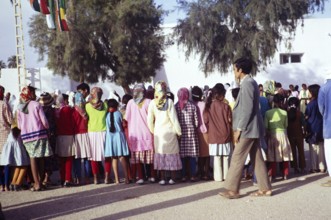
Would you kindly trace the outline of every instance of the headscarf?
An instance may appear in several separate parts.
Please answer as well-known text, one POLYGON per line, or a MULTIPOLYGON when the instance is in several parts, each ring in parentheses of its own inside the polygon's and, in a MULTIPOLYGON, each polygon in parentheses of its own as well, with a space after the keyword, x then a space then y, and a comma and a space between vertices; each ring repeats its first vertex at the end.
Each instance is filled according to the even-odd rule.
POLYGON ((93 108, 99 110, 103 110, 103 101, 102 103, 101 98, 103 94, 103 93, 102 89, 99 87, 96 87, 92 88, 92 89, 90 93, 91 99, 90 97, 90 102, 93 108))
POLYGON ((180 109, 183 110, 187 103, 189 98, 189 90, 186 88, 180 88, 177 94, 178 98, 178 101, 180 109))
POLYGON ((20 94, 20 101, 18 106, 18 110, 19 110, 24 113, 27 114, 29 113, 27 108, 30 101, 35 99, 34 92, 34 88, 29 86, 24 86, 20 94))
POLYGON ((156 107, 160 110, 164 109, 164 107, 167 102, 167 95, 166 97, 167 90, 167 86, 165 82, 163 81, 157 81, 155 85, 154 101, 156 105, 156 107))
POLYGON ((0 100, 3 100, 4 99, 4 95, 5 89, 4 87, 0 85, 0 100))
POLYGON ((142 103, 145 97, 145 92, 146 90, 143 83, 140 83, 136 84, 133 88, 133 99, 136 104, 139 105, 142 103))

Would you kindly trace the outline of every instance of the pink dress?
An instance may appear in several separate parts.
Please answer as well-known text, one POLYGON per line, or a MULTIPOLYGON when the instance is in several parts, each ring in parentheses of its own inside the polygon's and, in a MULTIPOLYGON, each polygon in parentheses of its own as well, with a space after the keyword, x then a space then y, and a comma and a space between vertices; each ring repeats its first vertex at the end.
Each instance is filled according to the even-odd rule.
POLYGON ((148 127, 147 120, 148 111, 148 107, 151 101, 151 100, 145 98, 141 106, 139 106, 135 103, 133 99, 128 102, 127 104, 125 117, 128 124, 128 142, 129 146, 132 156, 136 163, 138 162, 150 164, 153 163, 154 157, 154 141, 153 136, 148 127))

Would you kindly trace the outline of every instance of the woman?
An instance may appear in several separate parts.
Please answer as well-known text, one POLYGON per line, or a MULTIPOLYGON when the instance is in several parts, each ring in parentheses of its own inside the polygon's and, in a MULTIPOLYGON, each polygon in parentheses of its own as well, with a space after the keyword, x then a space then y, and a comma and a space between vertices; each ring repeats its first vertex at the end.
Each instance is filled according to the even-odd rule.
POLYGON ((94 184, 98 184, 98 180, 99 168, 98 162, 104 161, 104 148, 105 144, 106 124, 106 116, 108 111, 107 104, 100 100, 103 94, 102 89, 98 87, 94 87, 91 91, 90 96, 90 102, 86 106, 86 112, 89 118, 88 125, 88 133, 90 141, 91 147, 91 163, 93 176, 94 180, 94 184))
POLYGON ((182 181, 184 182, 188 179, 195 181, 195 168, 196 159, 199 155, 199 147, 198 134, 197 132, 199 124, 198 123, 198 113, 197 108, 194 104, 189 101, 189 90, 186 88, 181 88, 178 92, 177 97, 178 95, 178 101, 175 106, 176 111, 179 122, 181 127, 182 135, 180 141, 180 155, 182 160, 183 166, 183 170, 182 181), (190 167, 191 162, 194 166, 194 167, 190 167))
POLYGON ((36 101, 35 88, 30 86, 27 86, 22 89, 20 96, 20 103, 18 107, 18 127, 21 131, 21 137, 23 142, 30 157, 31 170, 32 172, 34 183, 30 191, 40 191, 43 189, 40 181, 44 180, 44 161, 45 157, 53 156, 53 153, 48 140, 48 131, 49 125, 41 105, 36 101))
POLYGON ((154 163, 154 168, 160 171, 161 177, 160 185, 166 185, 165 175, 165 171, 167 170, 171 171, 171 178, 169 181, 169 185, 175 184, 176 171, 182 169, 182 165, 179 153, 179 149, 178 138, 182 135, 181 130, 174 106, 173 101, 167 98, 166 93, 167 93, 166 89, 167 87, 165 81, 158 81, 155 85, 155 97, 148 107, 148 126, 152 134, 154 134, 154 144, 155 148, 154 163))
POLYGON ((136 84, 133 89, 133 98, 128 102, 126 110, 126 120, 128 123, 128 141, 131 153, 131 160, 130 160, 132 171, 132 177, 135 178, 136 176, 136 169, 138 172, 138 179, 137 184, 142 184, 144 180, 142 172, 142 164, 146 164, 149 169, 150 173, 146 173, 149 177, 150 182, 155 182, 155 171, 153 165, 154 155, 154 151, 153 136, 148 127, 147 122, 148 107, 151 101, 150 99, 145 98, 145 94, 146 90, 143 84, 136 84))

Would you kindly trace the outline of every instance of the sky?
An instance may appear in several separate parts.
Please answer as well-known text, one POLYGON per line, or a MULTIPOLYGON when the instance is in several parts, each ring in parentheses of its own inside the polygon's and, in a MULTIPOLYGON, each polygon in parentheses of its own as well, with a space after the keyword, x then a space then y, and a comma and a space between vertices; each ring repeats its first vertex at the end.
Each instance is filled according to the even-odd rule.
MULTIPOLYGON (((0 25, 1 29, 0 34, 0 60, 3 60, 7 65, 7 60, 9 56, 15 55, 16 51, 15 38, 14 13, 14 7, 11 5, 10 0, 0 0, 0 25)), ((29 47, 28 23, 31 16, 37 13, 32 9, 28 0, 21 0, 22 4, 22 11, 23 27, 25 46, 26 67, 28 68, 32 67, 36 68, 45 66, 46 61, 38 62, 38 55, 34 48, 29 47)), ((176 0, 154 0, 157 5, 161 5, 166 10, 170 10, 171 12, 168 16, 164 18, 164 23, 176 23, 177 19, 185 17, 183 13, 176 10, 176 0)), ((315 13, 314 17, 331 17, 331 3, 327 2, 325 7, 325 11, 323 14, 319 13, 315 13)))

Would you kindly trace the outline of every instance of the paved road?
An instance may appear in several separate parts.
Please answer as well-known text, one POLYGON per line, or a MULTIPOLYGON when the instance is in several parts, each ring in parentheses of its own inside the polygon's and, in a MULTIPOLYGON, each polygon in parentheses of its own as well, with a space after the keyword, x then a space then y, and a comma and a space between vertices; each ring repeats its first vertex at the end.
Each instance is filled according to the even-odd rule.
POLYGON ((104 185, 90 185, 72 188, 62 188, 55 186, 46 191, 40 192, 23 191, 19 192, 0 192, 0 199, 6 219, 123 219, 165 219, 169 220, 176 219, 281 219, 331 219, 331 204, 330 189, 319 185, 328 179, 327 174, 310 174, 304 176, 306 180, 299 180, 297 175, 285 181, 277 180, 273 184, 274 196, 267 198, 253 198, 247 195, 257 189, 250 181, 242 182, 242 198, 234 200, 226 200, 218 195, 224 183, 211 181, 202 181, 194 183, 179 183, 175 185, 161 186, 157 184, 150 184, 138 185, 134 184, 104 185))

